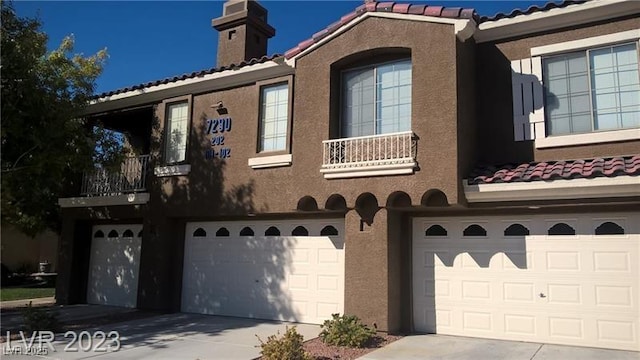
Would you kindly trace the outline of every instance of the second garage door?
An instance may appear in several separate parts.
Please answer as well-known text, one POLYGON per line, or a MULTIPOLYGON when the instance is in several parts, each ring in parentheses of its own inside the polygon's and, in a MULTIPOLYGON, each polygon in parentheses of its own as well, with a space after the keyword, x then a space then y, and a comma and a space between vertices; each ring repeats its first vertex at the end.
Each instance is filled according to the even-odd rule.
POLYGON ((344 242, 343 238, 344 220, 329 221, 314 220, 308 221, 203 222, 187 224, 186 232, 182 295, 182 311, 186 312, 313 323, 321 323, 333 313, 342 313, 344 305, 344 242))
POLYGON ((443 218, 414 219, 413 260, 414 322, 416 330, 444 334, 634 350, 640 350, 640 315, 639 232, 640 216, 636 213, 616 214, 576 214, 521 217, 443 218))
POLYGON ((88 277, 87 296, 87 303, 126 307, 136 307, 137 303, 138 278, 141 248, 142 224, 133 224, 131 225, 104 225, 94 226, 91 244, 90 265, 88 277))

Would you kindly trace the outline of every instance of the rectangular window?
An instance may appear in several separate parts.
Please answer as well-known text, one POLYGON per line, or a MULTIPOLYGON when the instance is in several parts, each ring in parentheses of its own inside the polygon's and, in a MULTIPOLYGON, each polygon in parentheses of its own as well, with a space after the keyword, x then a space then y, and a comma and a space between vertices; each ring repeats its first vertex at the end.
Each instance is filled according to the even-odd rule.
POLYGON ((286 150, 287 144, 288 121, 289 103, 289 96, 288 83, 271 86, 266 86, 262 88, 261 93, 260 134, 259 143, 259 151, 264 152, 286 150))
POLYGON ((403 60, 344 72, 342 78, 342 92, 343 100, 341 124, 341 137, 354 137, 407 131, 411 130, 411 99, 412 79, 411 64, 410 60, 403 60))
POLYGON ((188 112, 189 107, 187 102, 181 103, 168 104, 166 114, 167 114, 165 146, 165 163, 177 163, 185 161, 186 157, 186 151, 188 136, 188 123, 189 119, 188 112))
POLYGON ((637 43, 624 44, 586 50, 551 57, 543 59, 543 82, 545 86, 545 110, 547 135, 563 135, 640 127, 640 82, 637 43))

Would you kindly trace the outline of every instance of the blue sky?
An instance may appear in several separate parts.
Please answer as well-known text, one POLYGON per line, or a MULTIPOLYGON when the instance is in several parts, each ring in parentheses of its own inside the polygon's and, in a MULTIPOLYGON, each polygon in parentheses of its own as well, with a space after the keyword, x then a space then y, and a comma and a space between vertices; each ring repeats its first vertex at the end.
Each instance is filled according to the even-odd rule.
MULTIPOLYGON (((102 76, 98 80, 96 89, 98 93, 176 75, 214 67, 216 59, 217 33, 211 26, 211 19, 221 16, 223 1, 15 1, 14 6, 19 16, 38 17, 43 21, 43 29, 49 36, 49 48, 56 48, 64 36, 73 34, 76 42, 76 52, 88 55, 106 47, 110 55, 102 76)), ((269 10, 269 22, 276 30, 276 36, 269 41, 269 54, 283 53, 360 5, 363 1, 286 1, 264 0, 260 2, 269 10)), ((433 5, 455 6, 475 8, 480 15, 492 15, 498 12, 509 12, 515 8, 525 9, 532 4, 542 5, 547 1, 452 1, 434 0, 426 3, 433 5)), ((425 3, 424 1, 408 1, 412 3, 425 3)))

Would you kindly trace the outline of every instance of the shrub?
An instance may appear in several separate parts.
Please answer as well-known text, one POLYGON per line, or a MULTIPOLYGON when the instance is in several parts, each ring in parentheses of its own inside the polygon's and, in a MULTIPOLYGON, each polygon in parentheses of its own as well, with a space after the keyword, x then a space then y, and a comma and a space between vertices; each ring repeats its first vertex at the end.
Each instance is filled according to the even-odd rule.
POLYGON ((60 326, 56 312, 48 312, 44 309, 35 307, 32 306, 32 302, 29 302, 28 306, 22 310, 22 312, 25 328, 28 332, 49 330, 54 332, 58 330, 60 326))
POLYGON ((278 337, 280 333, 268 337, 266 342, 262 341, 256 334, 260 343, 262 357, 266 360, 313 360, 313 357, 308 353, 304 351, 303 344, 303 336, 297 332, 295 327, 287 328, 285 334, 280 338, 278 337))
POLYGON ((346 315, 332 314, 332 320, 326 320, 321 326, 322 330, 320 334, 321 340, 325 343, 332 345, 354 347, 364 347, 375 335, 375 330, 372 329, 361 323, 359 317, 352 315, 346 315))

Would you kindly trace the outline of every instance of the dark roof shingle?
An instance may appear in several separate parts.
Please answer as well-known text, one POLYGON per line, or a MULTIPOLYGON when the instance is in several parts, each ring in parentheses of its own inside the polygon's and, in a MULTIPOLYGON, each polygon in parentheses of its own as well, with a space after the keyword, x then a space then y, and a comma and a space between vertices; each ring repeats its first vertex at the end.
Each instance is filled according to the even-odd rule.
POLYGON ((633 176, 640 175, 640 155, 632 155, 630 156, 560 161, 529 163, 514 165, 506 165, 498 167, 491 166, 477 167, 468 178, 468 184, 485 184, 543 181, 565 179, 607 177, 613 177, 621 175, 629 175, 633 176))

